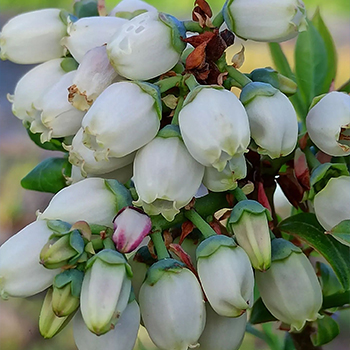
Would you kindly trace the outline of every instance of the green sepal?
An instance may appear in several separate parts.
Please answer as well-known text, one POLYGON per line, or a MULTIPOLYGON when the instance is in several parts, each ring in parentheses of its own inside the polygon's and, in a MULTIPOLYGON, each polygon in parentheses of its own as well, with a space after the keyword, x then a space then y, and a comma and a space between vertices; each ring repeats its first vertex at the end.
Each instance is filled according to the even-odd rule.
POLYGON ((289 257, 293 252, 298 253, 302 253, 302 250, 289 241, 286 240, 282 238, 276 238, 271 241, 271 260, 272 262, 276 261, 283 260, 289 257))
POLYGON ((74 13, 74 15, 78 17, 78 18, 87 17, 99 16, 98 7, 98 1, 96 0, 80 0, 76 2, 75 2, 73 7, 74 13))
POLYGON ((68 284, 70 284, 71 292, 72 296, 79 298, 84 275, 85 274, 81 271, 74 269, 69 269, 55 276, 53 283, 53 287, 56 288, 60 289, 67 285, 68 284))
POLYGON ((66 10, 62 9, 59 14, 59 17, 64 24, 67 25, 69 21, 74 22, 75 22, 79 19, 78 18, 66 10))
POLYGON ((135 17, 143 13, 147 12, 147 10, 141 9, 131 12, 125 11, 121 11, 117 12, 113 15, 116 17, 125 19, 130 20, 135 17))
POLYGON ((322 292, 323 296, 327 296, 342 292, 343 292, 343 288, 342 286, 330 265, 327 264, 319 261, 317 261, 316 264, 316 271, 322 288, 322 292))
POLYGON ((119 265, 124 264, 125 266, 126 272, 128 277, 131 278, 133 275, 131 268, 124 256, 120 253, 114 250, 108 249, 103 249, 95 255, 88 260, 86 264, 86 270, 92 267, 92 266, 96 259, 100 259, 101 260, 107 264, 112 265, 119 265))
POLYGON ((118 181, 113 179, 107 179, 105 180, 104 181, 106 186, 116 197, 116 212, 118 212, 123 208, 127 206, 131 206, 132 204, 132 198, 129 190, 123 185, 118 181))
POLYGON ((312 200, 316 194, 322 190, 327 184, 330 179, 333 178, 339 177, 344 175, 349 176, 349 172, 345 163, 324 163, 315 168, 312 172, 310 179, 310 183, 311 189, 310 188, 308 199, 312 200))
POLYGON ((233 208, 229 219, 227 223, 228 224, 227 226, 238 223, 244 213, 247 212, 254 215, 259 215, 265 213, 266 216, 268 221, 272 221, 272 217, 270 211, 258 202, 253 200, 250 200, 246 199, 248 200, 243 200, 237 203, 233 208))
POLYGON ((155 108, 158 116, 161 121, 162 117, 162 107, 161 94, 159 88, 155 85, 147 82, 139 81, 135 81, 132 83, 134 83, 140 87, 143 91, 151 96, 155 101, 155 108))
POLYGON ((64 140, 64 138, 51 139, 50 141, 42 143, 40 140, 40 133, 32 133, 29 128, 31 124, 27 123, 24 123, 24 125, 28 134, 29 138, 39 147, 46 150, 55 151, 68 152, 63 148, 62 144, 64 140))
POLYGON ((350 247, 350 220, 343 220, 329 231, 325 232, 331 235, 337 240, 344 245, 350 247))
POLYGON ((94 246, 92 241, 88 242, 85 246, 84 251, 87 253, 94 255, 96 254, 96 252, 94 248, 94 246))
POLYGON ((168 14, 163 13, 159 13, 158 17, 160 21, 164 23, 166 25, 171 29, 171 39, 173 48, 180 54, 182 53, 186 46, 186 43, 181 40, 181 37, 186 39, 186 29, 183 23, 173 16, 168 14))
POLYGON ((235 32, 235 22, 231 12, 229 8, 233 2, 235 0, 227 0, 224 5, 222 11, 222 15, 223 13, 224 20, 227 26, 230 31, 235 32))
POLYGON ((318 96, 314 97, 310 105, 309 110, 314 107, 317 103, 321 101, 321 99, 327 95, 327 93, 323 94, 322 94, 318 96))
POLYGON ((168 258, 160 260, 151 266, 147 272, 146 277, 144 283, 146 283, 151 286, 155 285, 161 278, 165 273, 175 273, 175 274, 179 273, 185 268, 185 264, 174 259, 170 258, 168 258))
POLYGON ((69 231, 70 233, 71 226, 70 224, 61 220, 46 220, 46 221, 48 228, 54 232, 62 235, 63 234, 67 234, 69 231))
POLYGON ((72 57, 65 57, 60 64, 61 68, 67 73, 77 69, 79 65, 79 63, 72 57))
POLYGON ((181 134, 180 131, 179 126, 172 124, 168 124, 158 132, 157 137, 166 138, 164 139, 168 138, 177 137, 182 140, 181 134))
POLYGON ((199 85, 194 88, 194 89, 190 91, 186 98, 184 102, 183 107, 187 105, 193 101, 200 91, 202 91, 202 89, 209 88, 219 90, 226 90, 222 87, 217 85, 199 85))
POLYGON ((108 237, 106 238, 102 241, 103 243, 104 250, 105 249, 117 250, 116 249, 115 245, 112 239, 108 237))
POLYGON ((84 240, 83 239, 79 231, 77 230, 73 230, 70 234, 70 238, 69 243, 71 247, 75 250, 77 254, 78 255, 73 258, 75 259, 83 254, 85 246, 84 240))
POLYGON ((94 235, 100 235, 101 232, 105 232, 106 237, 107 236, 111 236, 113 233, 113 229, 109 227, 97 224, 90 224, 91 233, 94 235))
POLYGON ((237 245, 233 239, 229 237, 222 235, 214 235, 207 238, 200 243, 196 250, 196 261, 200 258, 206 258, 210 256, 216 252, 219 248, 224 247, 233 248, 237 247, 237 245))
POLYGON ((336 337, 339 335, 340 331, 338 324, 332 317, 328 315, 325 315, 321 318, 317 319, 317 332, 311 334, 311 340, 314 346, 317 347, 321 346, 330 342, 336 337))
POLYGON ((255 97, 260 96, 272 96, 274 95, 279 91, 271 85, 266 83, 260 82, 251 82, 244 86, 241 92, 240 96, 240 100, 245 106, 251 102, 255 97))

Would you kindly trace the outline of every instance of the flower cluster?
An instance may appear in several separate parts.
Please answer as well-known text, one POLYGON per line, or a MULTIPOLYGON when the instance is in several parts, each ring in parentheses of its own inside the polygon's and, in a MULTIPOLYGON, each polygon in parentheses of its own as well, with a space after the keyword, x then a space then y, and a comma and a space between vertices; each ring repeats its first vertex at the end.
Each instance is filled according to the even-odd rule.
MULTIPOLYGON (((259 171, 260 161, 272 170, 280 159, 295 159, 294 171, 297 177, 302 163, 297 157, 298 125, 297 114, 287 95, 297 92, 293 81, 268 68, 244 74, 227 63, 225 50, 234 42, 234 36, 265 42, 289 40, 306 27, 304 4, 299 0, 269 1, 228 0, 219 15, 214 18, 206 1, 196 1, 192 21, 181 21, 139 0, 123 0, 106 16, 98 5, 91 14, 81 11, 85 1, 76 2, 74 15, 57 9, 40 10, 17 16, 5 24, 0 35, 1 57, 20 64, 39 63, 18 82, 13 95, 9 96, 13 111, 40 145, 58 145, 66 153, 71 171, 65 176, 66 186, 56 193, 45 210, 38 213, 37 220, 24 228, 0 247, 0 293, 2 297, 27 297, 48 289, 40 315, 39 326, 41 334, 47 338, 54 337, 73 317, 74 337, 80 350, 110 349, 133 350, 141 319, 150 337, 160 350, 209 349, 239 349, 247 322, 247 310, 254 305, 254 282, 269 312, 293 331, 301 331, 306 323, 317 320, 322 303, 322 291, 313 267, 301 249, 283 238, 276 238, 270 229, 276 224, 263 183, 265 174, 259 171), (231 90, 232 85, 242 89, 239 99, 231 90), (225 22, 228 29, 219 30, 225 22)), ((311 109, 307 118, 307 128, 311 139, 322 151, 335 156, 349 154, 347 131, 350 125, 349 96, 338 91, 327 95, 311 109), (333 98, 338 100, 339 116, 331 121, 325 117, 333 98), (330 139, 326 123, 332 123, 336 140, 330 139)), ((349 185, 350 176, 343 174, 315 192, 314 205, 318 221, 328 230, 350 217, 349 211, 334 205, 334 214, 327 212, 327 200, 349 185)))

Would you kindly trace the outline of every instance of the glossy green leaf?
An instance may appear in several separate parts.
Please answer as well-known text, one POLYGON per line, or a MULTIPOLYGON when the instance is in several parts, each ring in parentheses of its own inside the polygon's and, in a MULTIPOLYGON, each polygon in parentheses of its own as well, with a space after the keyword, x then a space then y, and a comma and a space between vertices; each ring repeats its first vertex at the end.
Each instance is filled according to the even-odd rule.
POLYGON ((341 285, 332 268, 326 263, 324 263, 319 261, 317 262, 316 263, 316 272, 320 282, 322 288, 322 292, 323 296, 333 295, 333 294, 341 292, 343 289, 341 285))
POLYGON ((269 311, 266 307, 261 298, 258 298, 255 302, 252 309, 249 321, 252 324, 258 324, 277 320, 269 311))
POLYGON ((66 158, 48 158, 43 161, 39 164, 32 170, 21 180, 21 184, 23 188, 36 191, 45 192, 56 193, 63 188, 67 186, 65 176, 69 176, 71 169, 71 165, 66 158))
POLYGON ((344 83, 338 90, 338 91, 342 91, 345 92, 350 93, 350 79, 344 83))
POLYGON ((324 81, 323 88, 325 91, 329 91, 330 87, 336 76, 337 68, 337 54, 335 45, 332 37, 330 33, 321 16, 319 8, 315 12, 313 19, 312 17, 312 22, 324 41, 327 53, 327 61, 328 67, 326 76, 324 81))
MULTIPOLYGON (((275 67, 278 72, 292 80, 297 81, 293 73, 286 57, 279 43, 269 43, 270 54, 271 54, 275 67)), ((289 97, 289 98, 293 105, 297 113, 301 119, 305 119, 307 112, 307 107, 305 104, 299 88, 298 88, 297 92, 292 96, 289 97)))
POLYGON ((324 229, 318 222, 315 215, 311 213, 302 213, 290 217, 282 221, 278 226, 281 231, 297 237, 312 247, 317 251, 329 262, 343 287, 346 290, 350 289, 350 274, 349 261, 350 251, 349 247, 343 245, 331 236, 324 233, 324 229))
POLYGON ((320 346, 324 344, 326 344, 332 341, 339 333, 340 332, 339 327, 336 321, 331 317, 327 315, 323 315, 325 316, 321 319, 317 319, 317 332, 312 334, 311 335, 311 340, 314 346, 320 346))
POLYGON ((40 138, 40 134, 38 133, 35 134, 33 133, 28 129, 26 129, 29 136, 32 141, 38 146, 46 150, 55 151, 60 151, 65 152, 67 151, 63 148, 62 143, 64 139, 63 138, 53 139, 52 139, 48 142, 41 143, 40 138))
POLYGON ((323 298, 323 304, 322 309, 328 309, 336 307, 340 307, 346 304, 350 304, 350 290, 349 290, 345 292, 342 292, 330 295, 323 298))
POLYGON ((308 30, 299 34, 296 44, 295 51, 295 72, 298 86, 305 101, 308 109, 313 99, 313 98, 328 91, 324 87, 324 83, 327 76, 328 62, 328 57, 325 43, 321 35, 312 23, 313 22, 308 22, 308 30))
POLYGON ((337 240, 341 243, 349 247, 350 247, 350 220, 344 220, 334 227, 329 231, 327 233, 331 235, 337 240))

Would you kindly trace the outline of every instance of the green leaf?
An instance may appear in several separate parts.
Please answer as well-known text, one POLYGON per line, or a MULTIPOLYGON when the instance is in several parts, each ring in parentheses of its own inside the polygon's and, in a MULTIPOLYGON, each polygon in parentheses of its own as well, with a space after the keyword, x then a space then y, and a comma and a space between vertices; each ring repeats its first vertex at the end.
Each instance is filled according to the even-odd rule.
POLYGON ((336 337, 337 337, 340 331, 337 323, 334 319, 327 315, 323 315, 325 316, 321 319, 317 319, 317 332, 312 334, 311 335, 311 340, 314 346, 320 346, 324 344, 326 344, 330 342, 336 337))
POLYGON ((308 30, 299 34, 295 48, 295 70, 298 86, 305 101, 308 109, 313 99, 313 98, 323 93, 328 92, 324 87, 327 75, 328 63, 327 49, 324 41, 321 35, 310 21, 308 21, 308 30))
POLYGON ((43 161, 39 164, 32 170, 21 180, 21 184, 23 188, 36 191, 45 192, 56 193, 66 186, 66 180, 64 176, 69 176, 71 169, 71 165, 66 158, 48 158, 43 161))
POLYGON ((350 220, 344 220, 334 227, 329 231, 326 233, 331 235, 337 240, 341 243, 349 247, 350 247, 350 220))
POLYGON ((316 263, 316 272, 322 287, 322 293, 324 297, 330 295, 343 291, 343 289, 340 283, 333 270, 328 264, 319 261, 317 262, 316 263))
POLYGON ((255 302, 252 309, 249 321, 252 324, 258 324, 277 320, 269 311, 266 307, 261 298, 258 298, 255 302))
POLYGON ((319 33, 323 39, 326 48, 327 56, 327 61, 328 67, 326 76, 324 81, 323 88, 325 91, 329 91, 330 87, 336 76, 337 68, 337 54, 335 45, 332 37, 330 33, 321 16, 319 8, 318 7, 312 19, 312 22, 319 33))
POLYGON ((350 79, 342 85, 337 91, 340 91, 350 93, 350 79))
MULTIPOLYGON (((274 62, 277 71, 281 74, 295 81, 297 81, 293 73, 286 57, 283 52, 281 47, 279 43, 269 43, 270 53, 274 62)), ((289 98, 293 105, 297 113, 301 119, 305 119, 307 112, 307 107, 305 104, 299 88, 298 88, 297 92, 292 96, 289 97, 289 98)))
POLYGON ((296 350, 296 348, 295 348, 293 340, 290 334, 291 333, 286 332, 285 335, 284 343, 284 347, 283 350, 296 350))
POLYGON ((62 143, 64 139, 65 138, 62 138, 52 139, 48 142, 41 143, 40 138, 40 134, 38 133, 35 134, 33 133, 28 129, 26 129, 28 134, 30 138, 35 144, 41 148, 52 151, 57 151, 68 152, 63 148, 62 143))
POLYGON ((302 213, 290 217, 282 221, 278 226, 281 231, 291 235, 297 236, 300 239, 312 247, 317 251, 329 262, 343 287, 347 291, 350 287, 350 274, 349 261, 350 251, 349 247, 343 245, 331 236, 324 233, 324 229, 318 222, 315 215, 311 213, 302 213))
POLYGON ((340 307, 346 304, 350 304, 350 290, 349 290, 345 292, 342 292, 330 295, 323 298, 323 304, 322 309, 328 309, 336 307, 340 307))

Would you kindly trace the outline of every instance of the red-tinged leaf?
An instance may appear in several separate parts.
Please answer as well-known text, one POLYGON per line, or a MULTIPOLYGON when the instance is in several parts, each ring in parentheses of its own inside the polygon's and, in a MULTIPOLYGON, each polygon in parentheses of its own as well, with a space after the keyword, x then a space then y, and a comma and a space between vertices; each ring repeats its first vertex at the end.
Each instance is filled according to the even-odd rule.
POLYGON ((204 43, 207 43, 216 35, 212 32, 210 32, 208 31, 201 34, 192 36, 187 38, 184 38, 181 40, 187 43, 188 43, 194 47, 196 47, 195 48, 204 43))
POLYGON ((191 260, 191 258, 189 254, 184 250, 180 244, 171 243, 169 246, 169 250, 179 257, 179 258, 196 276, 197 274, 197 272, 191 260))
POLYGON ((281 173, 277 179, 277 181, 281 188, 283 192, 289 201, 295 208, 299 208, 300 206, 302 210, 304 206, 301 206, 301 202, 303 198, 304 190, 296 178, 293 169, 290 168, 289 167, 285 173, 281 173))
POLYGON ((206 55, 205 52, 206 47, 207 43, 203 41, 203 43, 196 47, 189 55, 186 60, 186 68, 187 70, 191 70, 196 68, 200 68, 205 62, 206 55))
POLYGON ((305 154, 299 149, 297 149, 295 153, 294 162, 294 172, 296 177, 298 181, 305 190, 309 190, 310 188, 310 174, 305 154))
POLYGON ((181 245, 182 243, 187 236, 192 232, 195 226, 194 225, 191 221, 187 221, 183 223, 181 229, 182 230, 179 242, 181 245))
POLYGON ((220 224, 214 221, 208 224, 210 224, 210 225, 216 233, 220 235, 222 234, 221 229, 221 228, 220 224))
POLYGON ((272 212, 270 204, 267 197, 264 189, 263 184, 262 182, 258 182, 257 186, 258 194, 258 202, 261 204, 271 212, 272 212))

